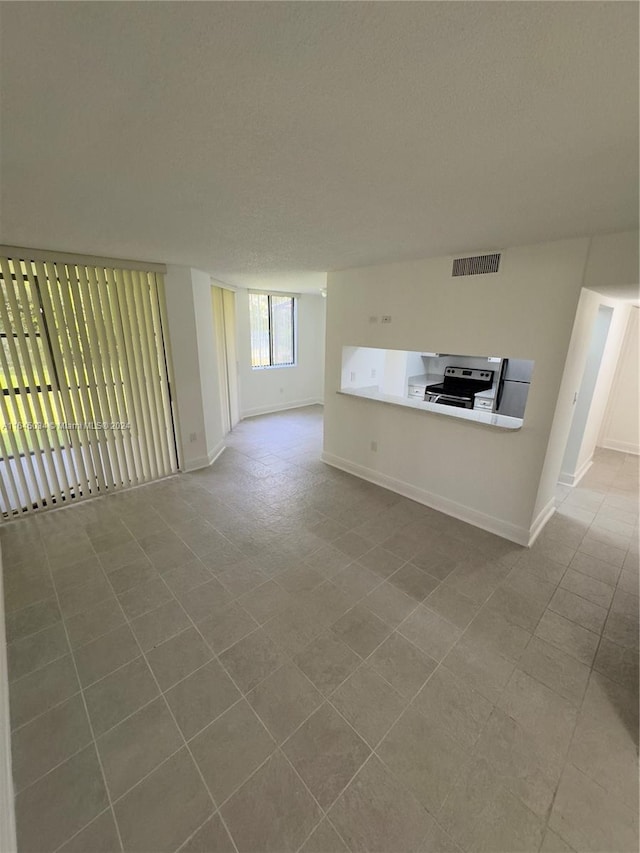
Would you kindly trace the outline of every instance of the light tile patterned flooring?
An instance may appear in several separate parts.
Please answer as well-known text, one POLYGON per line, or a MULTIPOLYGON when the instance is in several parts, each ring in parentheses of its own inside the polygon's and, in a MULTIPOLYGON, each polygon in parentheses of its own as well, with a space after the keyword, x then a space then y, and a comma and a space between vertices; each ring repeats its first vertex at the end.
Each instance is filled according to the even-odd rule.
POLYGON ((604 451, 578 489, 562 491, 559 511, 529 551, 321 464, 321 408, 313 407, 243 422, 229 438, 229 448, 210 469, 6 525, 2 531, 9 652, 13 762, 20 853, 61 850, 65 853, 263 851, 429 853, 521 851, 617 853, 637 850, 638 530, 638 459, 604 451))

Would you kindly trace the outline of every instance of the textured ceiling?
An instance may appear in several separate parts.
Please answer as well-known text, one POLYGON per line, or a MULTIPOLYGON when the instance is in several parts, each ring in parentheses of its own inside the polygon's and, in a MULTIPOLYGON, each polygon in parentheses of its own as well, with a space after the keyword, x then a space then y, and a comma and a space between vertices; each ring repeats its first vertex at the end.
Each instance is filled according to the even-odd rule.
POLYGON ((10 3, 2 3, 1 239, 4 243, 186 264, 206 270, 225 282, 243 285, 288 284, 295 289, 320 286, 325 270, 634 228, 638 219, 638 4, 629 2, 281 3, 10 3))

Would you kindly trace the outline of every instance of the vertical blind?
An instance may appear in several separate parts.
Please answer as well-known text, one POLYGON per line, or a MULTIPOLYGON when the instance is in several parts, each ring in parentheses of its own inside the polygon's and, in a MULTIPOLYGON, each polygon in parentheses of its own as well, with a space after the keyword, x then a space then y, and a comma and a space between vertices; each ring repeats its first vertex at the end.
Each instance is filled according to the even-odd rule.
POLYGON ((249 299, 251 340, 251 367, 292 366, 295 362, 295 297, 272 294, 249 292, 249 299))
POLYGON ((4 518, 147 482, 178 470, 171 407, 169 377, 163 335, 166 325, 162 274, 156 270, 122 268, 41 254, 35 258, 6 250, 0 260, 0 509, 4 518))

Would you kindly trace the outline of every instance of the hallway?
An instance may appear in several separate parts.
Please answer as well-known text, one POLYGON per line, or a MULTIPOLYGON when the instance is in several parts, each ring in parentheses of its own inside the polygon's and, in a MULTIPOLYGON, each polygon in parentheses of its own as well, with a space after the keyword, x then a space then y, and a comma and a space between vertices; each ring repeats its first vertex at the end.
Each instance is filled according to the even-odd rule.
POLYGON ((8 640, 13 763, 19 853, 228 852, 379 853, 514 853, 518 851, 620 853, 637 850, 638 614, 638 457, 601 449, 577 489, 559 488, 557 512, 530 551, 321 463, 322 407, 315 406, 242 421, 227 438, 227 449, 211 468, 10 523, 0 527, 8 640))

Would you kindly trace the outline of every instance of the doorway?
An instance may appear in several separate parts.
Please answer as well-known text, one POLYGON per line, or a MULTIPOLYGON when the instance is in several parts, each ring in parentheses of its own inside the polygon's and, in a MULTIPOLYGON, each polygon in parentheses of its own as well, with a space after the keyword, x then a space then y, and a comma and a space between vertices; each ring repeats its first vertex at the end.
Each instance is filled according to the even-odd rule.
POLYGON ((592 458, 582 458, 583 441, 608 337, 614 310, 611 306, 600 305, 593 328, 585 366, 575 405, 574 413, 562 463, 559 482, 564 485, 575 486, 584 475, 590 466, 592 458))
POLYGON ((213 315, 217 354, 220 393, 223 424, 225 434, 231 431, 239 421, 238 376, 238 366, 236 352, 236 327, 235 292, 213 284, 212 289, 213 315))

